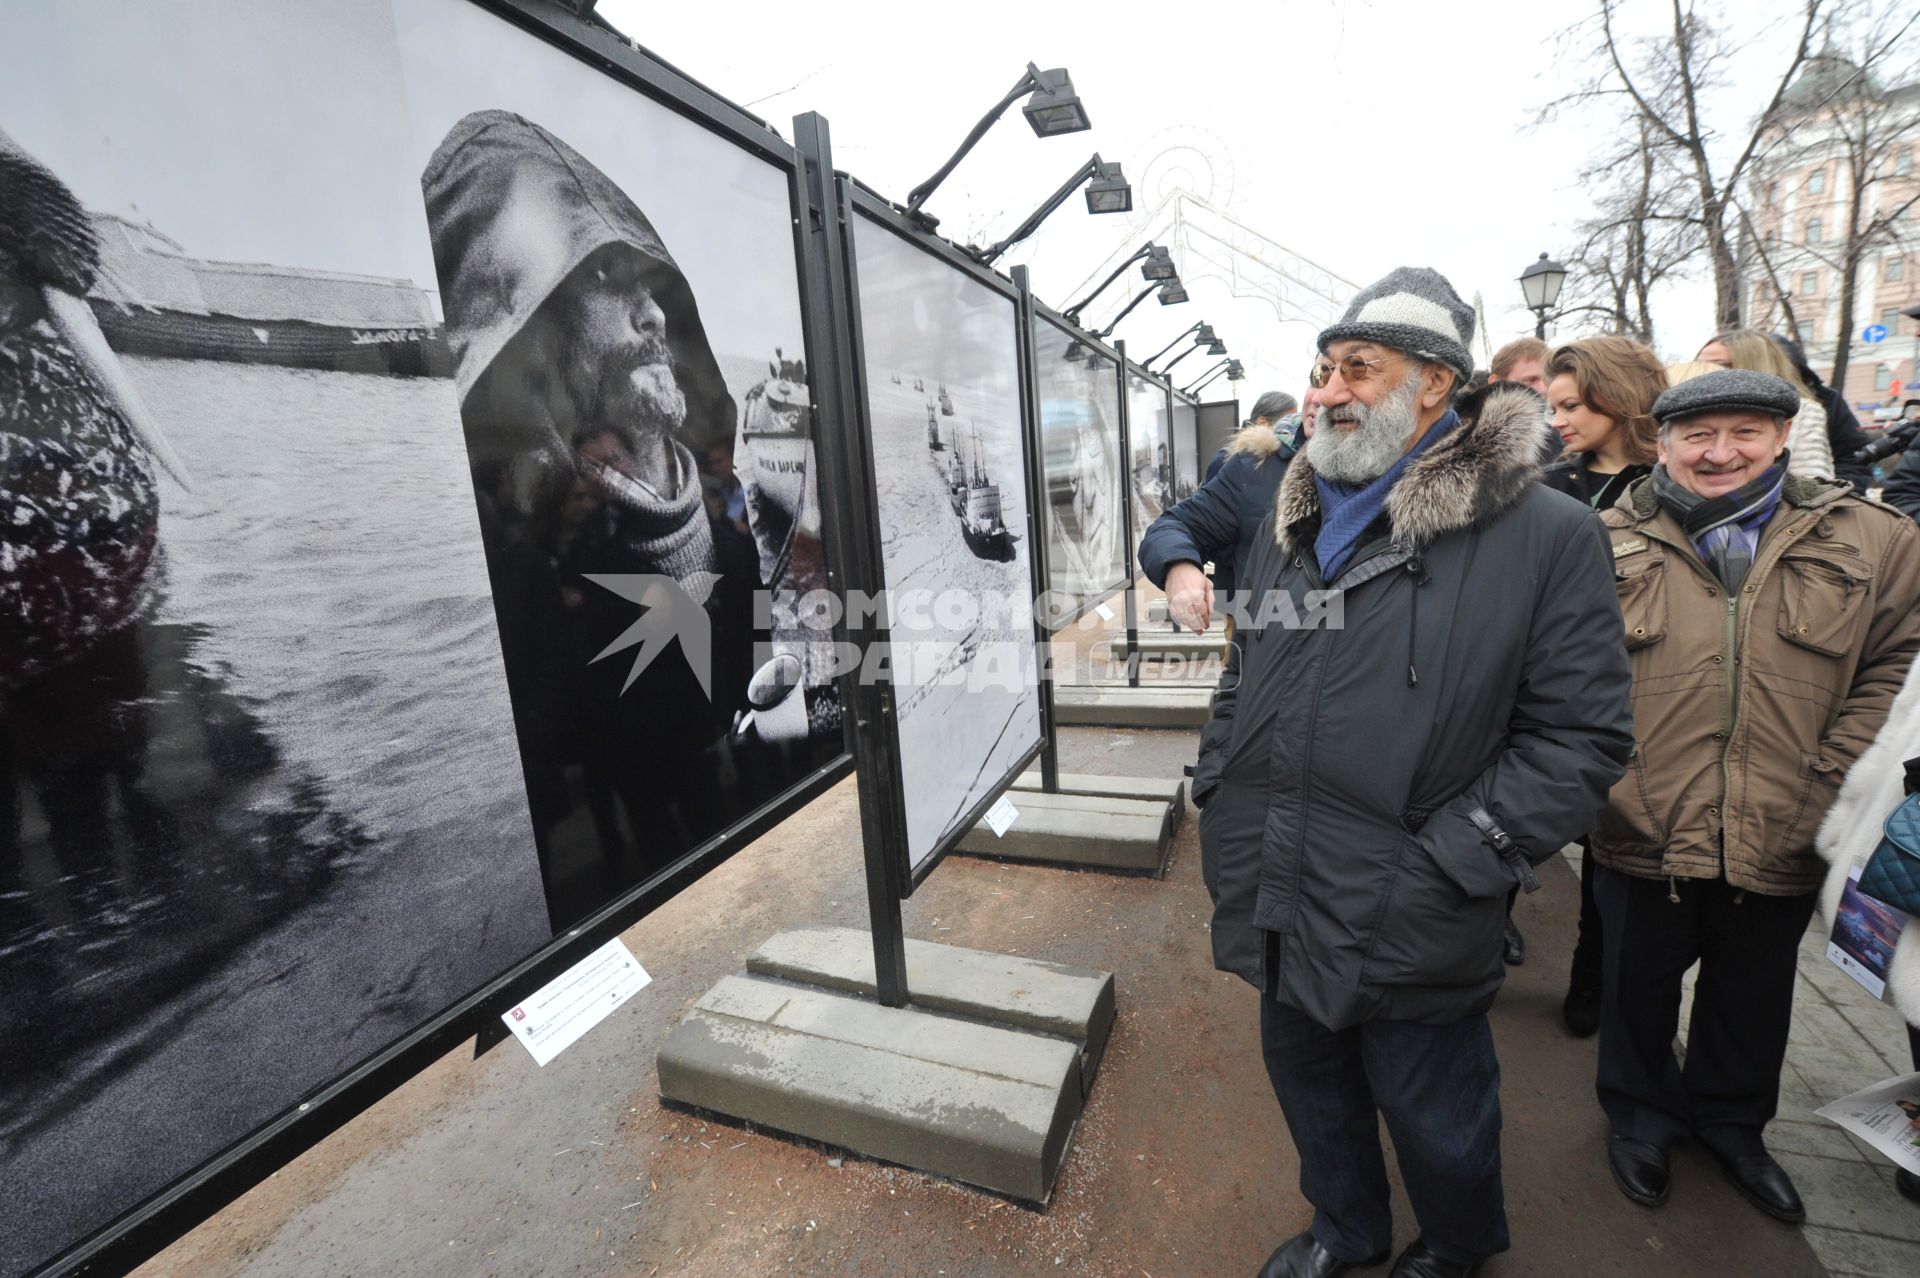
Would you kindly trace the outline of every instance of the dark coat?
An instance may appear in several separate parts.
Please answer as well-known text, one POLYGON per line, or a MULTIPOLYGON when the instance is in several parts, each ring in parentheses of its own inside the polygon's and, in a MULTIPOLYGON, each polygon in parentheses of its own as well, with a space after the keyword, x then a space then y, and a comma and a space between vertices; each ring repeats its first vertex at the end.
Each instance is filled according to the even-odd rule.
POLYGON ((1920 521, 1920 445, 1907 449, 1885 483, 1881 499, 1896 507, 1915 520, 1920 521))
POLYGON ((1256 598, 1289 597, 1306 624, 1240 628, 1194 775, 1205 877, 1215 904, 1214 961, 1334 1029, 1381 1017, 1441 1024, 1486 1009, 1501 983, 1505 896, 1520 878, 1470 819, 1482 808, 1535 864, 1590 827, 1631 752, 1630 682, 1604 529, 1582 505, 1536 483, 1543 402, 1529 389, 1498 384, 1463 404, 1466 419, 1407 468, 1328 598, 1313 551, 1320 507, 1310 461, 1291 464, 1246 576, 1256 598))
POLYGON ((1862 428, 1852 408, 1840 393, 1832 387, 1821 384, 1814 388, 1814 397, 1826 410, 1829 441, 1838 478, 1851 483, 1857 493, 1864 495, 1872 480, 1870 466, 1849 460, 1859 451, 1869 446, 1871 439, 1862 428))
POLYGON ((1590 474, 1586 469, 1588 457, 1585 453, 1564 454, 1546 467, 1542 475, 1542 483, 1546 486, 1575 498, 1597 511, 1612 505, 1631 483, 1651 472, 1652 466, 1645 464, 1631 464, 1617 474, 1603 477, 1590 474), (1597 479, 1601 481, 1597 487, 1592 482, 1597 479))
POLYGON ((1213 580, 1217 592, 1238 589, 1236 565, 1247 561, 1257 532, 1271 510, 1274 496, 1297 447, 1281 441, 1272 430, 1248 427, 1237 434, 1224 452, 1227 458, 1220 470, 1192 495, 1157 518, 1142 537, 1139 550, 1140 568, 1155 586, 1164 588, 1168 571, 1178 562, 1215 565, 1213 580))

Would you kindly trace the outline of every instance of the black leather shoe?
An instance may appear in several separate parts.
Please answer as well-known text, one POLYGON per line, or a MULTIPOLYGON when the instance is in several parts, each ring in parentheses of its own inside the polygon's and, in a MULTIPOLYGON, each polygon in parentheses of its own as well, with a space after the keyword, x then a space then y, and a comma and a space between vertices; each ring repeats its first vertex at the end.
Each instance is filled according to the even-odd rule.
POLYGON ((1598 1031, 1600 1019, 1601 991, 1596 987, 1573 984, 1569 989, 1563 1002, 1563 1020, 1570 1033, 1579 1038, 1589 1037, 1598 1031))
POLYGON ((1920 1177, 1903 1169, 1897 1169, 1895 1177, 1896 1188, 1901 1195, 1911 1201, 1920 1204, 1920 1177))
POLYGON ((1318 1243, 1310 1232, 1304 1232, 1285 1243, 1276 1250, 1259 1273, 1259 1278, 1336 1278, 1355 1269, 1380 1265, 1388 1258, 1388 1251, 1359 1263, 1344 1261, 1334 1256, 1318 1243))
POLYGON ((1799 1224, 1806 1220, 1805 1208, 1789 1176, 1770 1155, 1763 1152, 1731 1158, 1718 1158, 1730 1182, 1748 1201, 1770 1216, 1788 1223, 1799 1224))
POLYGON ((1433 1253, 1422 1239, 1416 1239, 1397 1259, 1388 1278, 1469 1278, 1479 1270, 1480 1262, 1461 1263, 1446 1260, 1433 1253))
POLYGON ((1670 1171, 1668 1151, 1647 1141, 1613 1135, 1609 1137, 1608 1152, 1609 1165, 1615 1183, 1628 1198, 1644 1207, 1660 1207, 1666 1202, 1670 1191, 1670 1171))
POLYGON ((1526 941, 1510 917, 1506 921, 1504 937, 1503 962, 1508 966, 1518 966, 1523 964, 1525 957, 1526 941))

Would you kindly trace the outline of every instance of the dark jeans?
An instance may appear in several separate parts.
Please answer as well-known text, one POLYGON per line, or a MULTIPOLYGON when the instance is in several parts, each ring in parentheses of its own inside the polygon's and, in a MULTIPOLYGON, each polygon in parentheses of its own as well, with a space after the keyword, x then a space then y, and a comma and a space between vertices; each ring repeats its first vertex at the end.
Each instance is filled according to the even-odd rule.
POLYGON ((1311 1233, 1334 1256, 1357 1263, 1389 1251, 1392 1241, 1389 1189, 1378 1131, 1379 1115, 1384 1114, 1411 1205, 1425 1241, 1443 1259, 1467 1263, 1509 1249, 1500 1170, 1499 1068, 1485 1014, 1442 1025, 1377 1019, 1342 1031, 1329 1030, 1297 1010, 1262 997, 1262 1045, 1268 1072, 1299 1156, 1301 1192, 1316 1210, 1311 1233))
POLYGON ((1597 1092, 1614 1133, 1667 1147, 1690 1133, 1727 1158, 1764 1151, 1761 1130, 1775 1115, 1791 1017, 1798 947, 1815 907, 1816 894, 1773 897, 1736 889, 1724 880, 1641 879, 1598 867, 1594 890, 1603 923, 1604 971, 1597 1092), (1684 1070, 1673 1057, 1684 973, 1699 960, 1684 1070))

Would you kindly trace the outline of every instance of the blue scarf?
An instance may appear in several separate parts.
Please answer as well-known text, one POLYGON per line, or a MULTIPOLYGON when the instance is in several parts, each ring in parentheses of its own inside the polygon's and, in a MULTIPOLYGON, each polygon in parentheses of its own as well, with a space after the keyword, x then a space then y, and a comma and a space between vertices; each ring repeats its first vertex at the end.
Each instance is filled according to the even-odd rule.
POLYGON ((1390 490, 1409 465, 1460 420, 1451 408, 1427 430, 1417 442, 1382 475, 1361 487, 1328 480, 1316 472, 1314 478, 1321 505, 1321 528, 1314 542, 1323 581, 1333 584, 1350 559, 1363 533, 1381 513, 1390 490))

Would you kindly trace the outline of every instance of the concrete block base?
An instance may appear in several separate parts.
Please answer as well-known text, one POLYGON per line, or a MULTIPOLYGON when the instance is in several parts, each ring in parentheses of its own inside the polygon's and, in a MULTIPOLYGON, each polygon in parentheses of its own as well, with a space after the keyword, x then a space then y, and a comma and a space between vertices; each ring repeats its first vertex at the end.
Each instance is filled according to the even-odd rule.
MULTIPOLYGON (((1115 1018, 1113 975, 1026 958, 908 939, 905 946, 909 992, 915 1007, 1055 1036, 1080 1045, 1083 1091, 1090 1089, 1115 1018)), ((877 995, 871 934, 857 929, 819 925, 788 929, 768 939, 747 958, 747 972, 874 999, 877 995)))
MULTIPOLYGON (((1151 661, 1178 659, 1201 661, 1211 658, 1225 659, 1227 641, 1224 629, 1211 629, 1201 634, 1182 629, 1178 630, 1156 629, 1137 633, 1134 650, 1142 660, 1151 661)), ((1123 641, 1109 640, 1107 657, 1114 662, 1124 661, 1127 651, 1123 641)))
POLYGON ((998 836, 983 821, 965 834, 954 850, 962 853, 1158 875, 1163 873, 1180 810, 1166 800, 1145 800, 1088 794, 1017 791, 1008 796, 1020 815, 1014 825, 998 836))
POLYGON ((1054 695, 1055 722, 1061 725, 1143 727, 1152 728, 1195 728, 1204 726, 1210 716, 1214 688, 1210 685, 1181 685, 1164 682, 1136 688, 1123 685, 1056 685, 1054 695))
MULTIPOLYGON (((1185 784, 1183 779, 1156 777, 1122 777, 1062 772, 1057 776, 1061 793, 1154 801, 1168 803, 1176 807, 1176 823, 1185 812, 1185 784)), ((1021 774, 1012 784, 1016 802, 1020 791, 1037 792, 1043 790, 1041 770, 1034 769, 1021 774)))
POLYGON ((1112 975, 924 942, 906 942, 913 1005, 891 1010, 874 1002, 871 937, 849 928, 796 928, 767 940, 749 960, 749 972, 723 978, 689 1010, 661 1048, 657 1059, 662 1101, 696 1108, 946 1176, 1030 1202, 1047 1202, 1113 1021, 1112 975))

